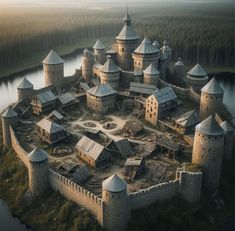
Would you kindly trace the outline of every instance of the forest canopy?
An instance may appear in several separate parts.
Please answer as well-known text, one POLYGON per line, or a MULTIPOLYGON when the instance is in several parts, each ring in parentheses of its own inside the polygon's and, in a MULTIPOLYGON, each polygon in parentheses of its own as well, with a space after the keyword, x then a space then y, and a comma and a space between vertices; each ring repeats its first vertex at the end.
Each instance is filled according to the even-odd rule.
MULTIPOLYGON (((133 7, 129 10, 136 30, 142 37, 147 36, 153 41, 157 39, 161 45, 166 38, 173 49, 173 61, 179 57, 183 57, 185 64, 191 64, 198 62, 208 65, 235 66, 235 60, 234 56, 235 50, 235 28, 234 30, 235 18, 234 13, 235 7, 231 5, 211 4, 178 4, 174 5, 170 4, 162 5, 153 4, 142 7, 133 7)), ((8 65, 26 57, 30 57, 36 53, 41 52, 47 52, 52 48, 59 46, 65 46, 78 43, 82 39, 94 39, 102 37, 115 37, 121 29, 122 24, 121 20, 125 13, 125 8, 114 8, 104 7, 98 9, 40 8, 10 8, 1 11, 0 18, 0 66, 8 65)))

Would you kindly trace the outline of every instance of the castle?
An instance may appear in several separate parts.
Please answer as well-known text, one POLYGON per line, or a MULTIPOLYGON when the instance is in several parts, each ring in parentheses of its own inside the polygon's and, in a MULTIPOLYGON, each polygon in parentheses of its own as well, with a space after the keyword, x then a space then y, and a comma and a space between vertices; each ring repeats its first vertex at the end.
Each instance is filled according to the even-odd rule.
MULTIPOLYGON (((179 194, 186 200, 191 203, 200 201, 202 187, 209 192, 214 192, 219 186, 223 160, 228 161, 232 159, 233 145, 233 127, 226 121, 218 121, 215 116, 223 102, 223 90, 213 77, 208 83, 208 76, 199 63, 186 74, 185 67, 180 57, 171 69, 171 60, 172 50, 165 40, 162 49, 157 41, 152 44, 149 39, 145 38, 139 43, 140 38, 134 30, 128 11, 123 20, 124 25, 120 33, 116 38, 115 50, 106 52, 105 47, 99 39, 95 44, 92 52, 85 48, 82 57, 82 67, 72 76, 64 78, 64 61, 52 50, 43 61, 43 66, 45 77, 45 88, 35 90, 33 86, 27 79, 23 79, 18 88, 18 101, 14 108, 10 107, 2 114, 3 138, 4 144, 12 147, 28 169, 30 191, 33 197, 41 196, 49 187, 59 192, 70 200, 88 209, 97 219, 100 224, 107 229, 113 231, 124 230, 131 216, 131 211, 137 209, 145 207, 156 201, 171 198, 179 194), (62 94, 60 88, 78 82, 86 90, 82 97, 86 99, 87 107, 100 114, 106 114, 115 109, 116 98, 120 96, 122 89, 129 89, 131 95, 138 95, 145 112, 145 120, 157 128, 162 127, 165 119, 178 107, 177 100, 178 96, 189 98, 198 105, 201 122, 195 119, 195 112, 182 115, 180 121, 176 119, 184 131, 196 128, 193 141, 192 163, 200 166, 201 170, 194 172, 187 168, 186 163, 177 169, 175 179, 167 182, 158 184, 132 193, 128 192, 126 182, 115 174, 104 180, 102 184, 102 194, 101 198, 51 169, 48 160, 48 154, 35 146, 31 152, 27 152, 20 143, 15 130, 20 122, 20 118, 30 106, 34 114, 42 116, 46 113, 56 109, 57 96, 51 90, 55 90, 59 96, 66 98, 60 103, 75 103, 74 97, 62 94), (175 80, 169 82, 168 75, 170 71, 175 80), (179 87, 178 84, 184 83, 186 87, 179 87), (88 87, 91 81, 95 86, 88 87), (26 105, 26 109, 21 109, 26 105)), ((44 130, 45 121, 41 121, 40 135, 50 140, 54 136, 55 140, 59 136, 57 132, 50 137, 44 130)), ((54 124, 54 129, 58 131, 58 126, 54 124)), ((82 151, 79 155, 86 155, 82 151)))

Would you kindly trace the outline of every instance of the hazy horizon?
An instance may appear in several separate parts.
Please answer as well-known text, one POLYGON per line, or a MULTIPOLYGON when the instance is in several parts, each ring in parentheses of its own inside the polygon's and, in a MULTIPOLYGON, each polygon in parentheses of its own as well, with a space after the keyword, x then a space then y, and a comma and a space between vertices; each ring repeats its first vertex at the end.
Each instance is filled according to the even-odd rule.
POLYGON ((212 2, 221 3, 232 3, 235 1, 231 0, 205 0, 207 1, 199 0, 145 0, 127 0, 129 1, 119 0, 85 0, 87 1, 81 0, 53 0, 53 2, 49 2, 48 0, 0 0, 0 6, 15 7, 89 7, 93 7, 100 4, 104 5, 105 4, 113 4, 117 6, 126 6, 128 3, 131 7, 132 4, 136 4, 153 3, 171 3, 169 2, 176 3, 208 3, 212 2))

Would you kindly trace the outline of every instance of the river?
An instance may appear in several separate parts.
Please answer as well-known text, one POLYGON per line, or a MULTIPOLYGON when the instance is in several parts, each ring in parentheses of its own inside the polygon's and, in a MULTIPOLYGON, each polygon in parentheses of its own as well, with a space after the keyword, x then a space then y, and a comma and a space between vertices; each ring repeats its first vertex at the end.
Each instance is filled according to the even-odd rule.
MULTIPOLYGON (((17 100, 17 87, 24 76, 33 83, 35 88, 36 89, 40 88, 44 86, 44 77, 42 68, 37 68, 39 69, 30 71, 26 74, 19 74, 12 77, 0 80, 0 112, 4 109, 10 104, 17 100)), ((224 98, 224 102, 227 106, 229 110, 235 118, 235 101, 234 103, 235 95, 235 80, 234 76, 229 76, 229 74, 225 74, 223 75, 218 75, 217 79, 225 91, 224 98)), ((19 231, 28 229, 25 226, 21 224, 17 218, 13 218, 7 205, 0 199, 0 230, 8 231, 15 230, 19 231)), ((75 69, 80 67, 81 63, 81 53, 77 53, 64 58, 65 62, 65 67, 64 65, 65 72, 65 76, 71 76, 75 71, 75 69)))

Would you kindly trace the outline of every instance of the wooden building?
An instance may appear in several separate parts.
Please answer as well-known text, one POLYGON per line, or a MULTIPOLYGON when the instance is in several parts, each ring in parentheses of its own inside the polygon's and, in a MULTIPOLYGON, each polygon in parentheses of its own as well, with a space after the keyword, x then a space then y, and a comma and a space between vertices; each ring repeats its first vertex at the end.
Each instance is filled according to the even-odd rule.
POLYGON ((169 158, 177 159, 178 156, 180 151, 180 148, 178 144, 174 143, 171 141, 167 139, 162 138, 156 141, 157 148, 156 150, 161 152, 162 153, 167 153, 169 158))
POLYGON ((68 135, 67 131, 61 126, 54 122, 47 119, 48 118, 44 118, 38 122, 37 125, 37 133, 41 140, 50 144, 54 144, 66 138, 68 135))
POLYGON ((157 89, 153 94, 146 99, 146 101, 145 120, 151 123, 156 126, 158 121, 158 119, 162 119, 167 116, 169 115, 169 113, 177 107, 177 97, 175 93, 172 88, 169 86, 161 89, 157 89))
POLYGON ((59 106, 60 106, 65 109, 66 108, 68 108, 73 106, 79 101, 77 101, 75 96, 72 93, 68 92, 66 93, 65 93, 61 95, 58 96, 58 102, 59 106))
POLYGON ((38 94, 32 97, 32 99, 31 103, 32 109, 34 114, 39 115, 44 113, 49 112, 55 109, 56 107, 56 103, 57 97, 51 92, 53 91, 47 91, 38 94))
POLYGON ((76 145, 76 150, 77 148, 79 157, 89 165, 96 168, 99 167, 104 167, 110 164, 111 162, 111 156, 107 149, 105 147, 98 143, 85 136, 84 135, 76 145))

